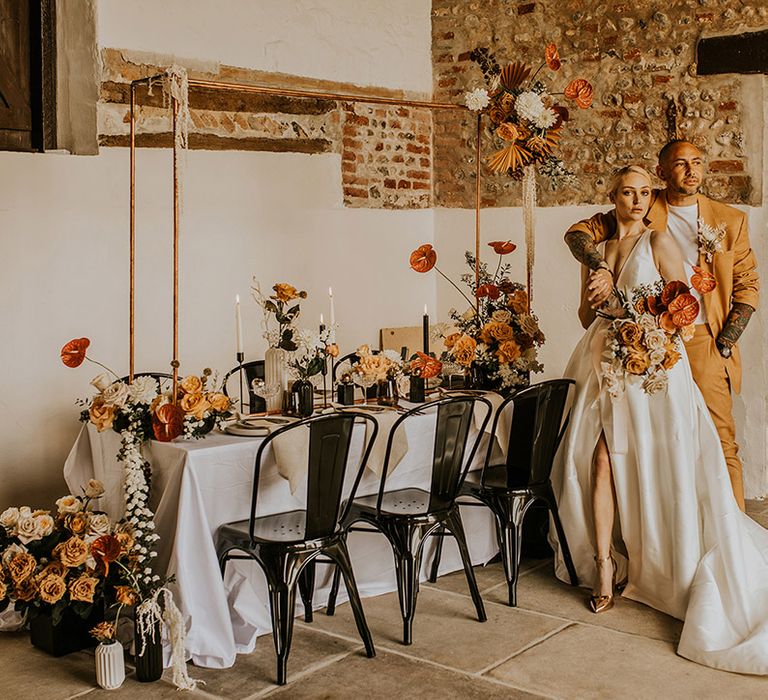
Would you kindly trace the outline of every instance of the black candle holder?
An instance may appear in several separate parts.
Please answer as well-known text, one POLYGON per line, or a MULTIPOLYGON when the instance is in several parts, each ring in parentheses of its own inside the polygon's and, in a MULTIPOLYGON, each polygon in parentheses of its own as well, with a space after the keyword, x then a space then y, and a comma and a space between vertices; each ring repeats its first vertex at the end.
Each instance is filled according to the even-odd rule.
MULTIPOLYGON (((243 365, 244 357, 244 353, 241 351, 236 353, 236 360, 238 364, 239 380, 239 413, 242 413, 244 404, 243 400, 244 378, 244 370, 243 365)), ((248 404, 250 411, 250 400, 248 404)))
POLYGON ((423 377, 415 375, 410 375, 410 383, 409 400, 414 403, 423 403, 426 399, 426 381, 423 377))

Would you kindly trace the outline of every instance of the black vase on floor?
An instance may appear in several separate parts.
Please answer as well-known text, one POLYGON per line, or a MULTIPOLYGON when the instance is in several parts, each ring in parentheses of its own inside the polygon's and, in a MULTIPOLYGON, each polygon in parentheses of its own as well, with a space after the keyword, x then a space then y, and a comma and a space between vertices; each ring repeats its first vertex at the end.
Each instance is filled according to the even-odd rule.
POLYGON ((69 609, 65 609, 58 624, 54 625, 50 614, 40 613, 30 619, 30 640, 33 646, 53 656, 58 657, 87 648, 96 646, 96 640, 90 635, 90 631, 103 617, 97 610, 86 619, 82 618, 69 609))
POLYGON ((143 643, 139 628, 134 615, 134 652, 136 679, 141 682, 154 682, 161 678, 163 671, 163 653, 161 623, 157 620, 152 624, 152 629, 145 637, 143 643))

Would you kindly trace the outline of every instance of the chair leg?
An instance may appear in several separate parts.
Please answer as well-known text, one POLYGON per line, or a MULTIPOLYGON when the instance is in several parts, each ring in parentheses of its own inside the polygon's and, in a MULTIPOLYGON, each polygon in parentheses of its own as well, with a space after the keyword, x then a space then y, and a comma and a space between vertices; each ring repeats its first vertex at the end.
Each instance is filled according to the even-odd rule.
POLYGON ((449 513, 445 524, 447 528, 455 537, 461 556, 469 588, 476 610, 479 621, 483 622, 487 620, 483 602, 480 595, 469 552, 458 506, 455 506, 449 513))
POLYGON ((550 484, 548 487, 547 492, 543 498, 553 518, 559 543, 561 547, 564 562, 568 571, 572 587, 579 584, 577 573, 574 566, 564 530, 559 514, 554 493, 550 484))
POLYGON ((338 566, 335 566, 333 576, 332 583, 327 604, 326 613, 327 616, 332 616, 335 612, 336 601, 339 589, 341 573, 338 566))
POLYGON ((508 604, 512 607, 517 607, 516 590, 519 573, 519 566, 521 554, 522 524, 527 504, 532 499, 528 496, 518 496, 510 495, 496 498, 492 508, 495 517, 498 542, 508 587, 508 604))
POLYGON ((438 573, 442 552, 443 544, 445 533, 445 528, 441 526, 433 535, 437 538, 437 543, 428 580, 431 583, 435 583, 438 577, 438 573))
POLYGON ((368 658, 373 658, 375 654, 375 649, 371 633, 367 624, 355 579, 348 550, 345 540, 341 540, 324 552, 336 562, 334 577, 340 572, 344 577, 345 582, 358 631, 364 643, 368 658))
POLYGON ((313 597, 315 581, 315 561, 313 560, 306 565, 302 571, 298 583, 300 596, 302 600, 304 608, 304 621, 311 623, 313 620, 313 597))

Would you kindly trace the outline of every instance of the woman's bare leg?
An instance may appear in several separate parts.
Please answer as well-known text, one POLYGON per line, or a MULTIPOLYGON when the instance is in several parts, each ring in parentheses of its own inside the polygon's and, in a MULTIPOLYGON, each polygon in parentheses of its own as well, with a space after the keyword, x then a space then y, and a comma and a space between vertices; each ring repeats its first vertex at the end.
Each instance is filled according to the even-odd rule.
POLYGON ((594 592, 597 595, 612 596, 613 565, 610 559, 611 545, 615 513, 614 498, 614 486, 609 452, 604 434, 601 432, 593 457, 592 504, 595 533, 597 566, 597 579, 594 592))

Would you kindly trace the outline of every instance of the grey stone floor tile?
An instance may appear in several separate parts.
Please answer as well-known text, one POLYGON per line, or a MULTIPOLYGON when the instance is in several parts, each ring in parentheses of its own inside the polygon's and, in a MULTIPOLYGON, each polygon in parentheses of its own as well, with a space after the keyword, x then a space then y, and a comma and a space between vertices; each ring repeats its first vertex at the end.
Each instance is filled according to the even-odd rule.
POLYGON ((422 700, 444 700, 448 698, 460 698, 464 700, 532 700, 541 696, 490 682, 481 677, 474 677, 427 664, 392 653, 381 651, 372 659, 356 656, 350 656, 332 665, 306 675, 266 695, 271 698, 285 697, 292 700, 313 699, 353 700, 387 698, 418 698, 422 700))
MULTIPOLYGON (((482 566, 475 566, 474 570, 480 592, 483 594, 491 588, 506 583, 501 562, 495 562, 482 566)), ((434 584, 427 582, 421 585, 461 594, 470 595, 465 574, 462 570, 440 576, 434 584)), ((521 562, 520 571, 520 576, 526 576, 530 571, 546 564, 547 560, 537 559, 525 559, 521 562)))
POLYGON ((768 697, 768 678, 742 675, 715 670, 692 662, 675 655, 675 644, 576 623, 566 629, 493 669, 488 673, 493 677, 526 687, 531 687, 544 694, 565 698, 577 698, 581 700, 617 698, 694 698, 698 700, 727 698, 731 700, 768 697))
MULTIPOLYGON (((671 642, 678 642, 682 626, 681 622, 648 606, 617 596, 615 608, 599 615, 592 613, 587 606, 589 588, 573 587, 555 579, 551 561, 548 565, 536 569, 518 581, 517 600, 519 609, 543 613, 557 617, 586 623, 671 642)), ((506 586, 494 588, 484 594, 484 599, 504 603, 507 599, 506 586)))
MULTIPOLYGON (((363 600, 364 611, 377 649, 392 649, 468 672, 479 672, 493 663, 508 657, 531 642, 551 633, 565 623, 505 606, 486 604, 487 622, 478 622, 471 598, 422 586, 418 597, 413 636, 413 644, 407 647, 402 644, 402 621, 397 594, 393 593, 363 600)), ((317 617, 324 617, 320 629, 340 634, 349 639, 358 639, 350 606, 346 604, 337 608, 335 616, 329 618, 322 613, 317 617)))

